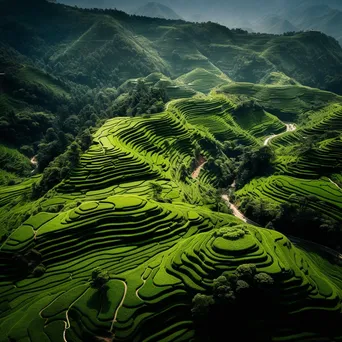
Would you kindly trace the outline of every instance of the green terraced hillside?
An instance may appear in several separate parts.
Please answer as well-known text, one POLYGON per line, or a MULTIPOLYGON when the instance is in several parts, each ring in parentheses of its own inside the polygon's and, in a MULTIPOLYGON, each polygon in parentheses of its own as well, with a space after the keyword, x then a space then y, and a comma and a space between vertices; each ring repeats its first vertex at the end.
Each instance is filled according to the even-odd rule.
MULTIPOLYGON (((327 264, 327 275, 322 274, 323 269, 303 251, 295 248, 282 234, 249 226, 242 226, 240 222, 229 215, 217 214, 183 204, 162 204, 132 195, 109 196, 105 200, 84 202, 79 207, 57 214, 41 213, 32 217, 11 234, 1 249, 1 262, 7 271, 1 277, 1 341, 28 339, 32 341, 85 341, 95 337, 110 338, 119 341, 188 341, 194 339, 194 330, 191 313, 191 298, 196 293, 206 293, 212 285, 214 279, 224 271, 232 272, 239 264, 254 263, 258 270, 271 274, 281 287, 280 295, 290 316, 300 318, 306 312, 312 314, 321 312, 330 320, 337 319, 340 313, 342 296, 339 277, 334 266, 327 264), (97 266, 106 272, 107 281, 105 289, 100 289, 92 281, 92 274, 97 266), (223 234, 228 231, 240 231, 243 227, 243 235, 237 240, 223 234), (28 269, 24 270, 21 263, 29 262, 28 269), (33 266, 35 277, 27 274, 33 266), (46 272, 41 275, 42 262, 46 272), (14 255, 21 256, 13 260, 14 255)), ((316 340, 322 332, 310 332, 292 331, 285 325, 274 340, 291 341, 316 340)))
MULTIPOLYGON (((341 251, 342 231, 342 97, 332 92, 341 93, 342 67, 342 48, 335 40, 319 32, 304 32, 282 35, 256 34, 215 24, 141 17, 114 10, 82 9, 42 0, 1 0, 0 6, 0 212, 0 342, 106 342, 115 341, 140 342, 203 341, 194 313, 195 298, 206 298, 216 290, 217 279, 236 276, 239 269, 254 269, 258 277, 273 280, 274 309, 265 317, 262 310, 269 305, 248 297, 247 312, 255 312, 258 317, 224 321, 228 338, 232 340, 236 330, 250 328, 252 335, 265 327, 271 341, 341 341, 342 289, 341 254, 327 247, 341 251)), ((243 292, 250 284, 241 281, 238 288, 243 292)), ((233 307, 226 303, 225 312, 231 313, 233 307)))
MULTIPOLYGON (((229 171, 231 180, 235 175, 233 160, 223 151, 228 141, 252 149, 261 147, 271 133, 282 134, 286 128, 275 110, 243 101, 236 95, 218 94, 214 91, 209 95, 171 101, 163 113, 133 118, 119 117, 108 120, 94 135, 92 146, 81 156, 78 164, 63 181, 38 200, 30 198, 32 183, 40 183, 39 175, 15 186, 1 187, 1 223, 6 225, 0 249, 0 261, 3 271, 0 276, 0 341, 60 342, 67 341, 197 341, 197 335, 191 310, 193 297, 197 294, 209 294, 215 279, 225 272, 232 274, 239 265, 255 264, 258 272, 265 272, 275 280, 281 311, 273 315, 272 341, 342 341, 342 330, 332 323, 339 320, 342 307, 342 272, 337 260, 330 261, 309 247, 298 247, 279 232, 249 225, 229 214, 219 212, 215 202, 215 188, 222 185, 223 173, 229 171), (301 326, 296 323, 308 318, 326 320, 326 325, 301 326), (198 178, 193 179, 190 174, 199 166, 196 159, 205 160, 198 178), (210 160, 220 160, 220 168, 210 160)), ((235 194, 237 201, 245 196, 264 197, 276 205, 292 194, 314 194, 319 202, 312 208, 329 213, 339 220, 341 191, 327 179, 308 180, 273 174, 267 178, 255 179, 235 194)), ((275 152, 288 147, 278 147, 278 136, 271 145, 275 152)), ((161 75, 150 76, 150 82, 160 82, 161 75)))
MULTIPOLYGON (((338 249, 340 245, 342 219, 339 206, 342 198, 340 175, 342 171, 340 147, 342 133, 341 124, 341 97, 332 93, 297 85, 292 86, 268 85, 264 86, 245 83, 232 83, 216 90, 217 94, 223 95, 231 101, 240 101, 246 98, 252 99, 264 110, 283 121, 287 126, 287 131, 279 133, 275 129, 263 143, 271 148, 273 155, 272 165, 266 173, 239 186, 235 194, 235 202, 252 219, 265 225, 269 223, 284 232, 299 236, 306 237, 310 230, 310 238, 318 242, 323 242, 338 249), (289 221, 282 223, 287 216, 289 221), (326 231, 330 225, 330 234, 326 231), (259 208, 253 210, 251 206, 259 208)), ((256 121, 248 110, 245 117, 252 122, 256 121)), ((246 129, 242 121, 241 126, 246 129)))

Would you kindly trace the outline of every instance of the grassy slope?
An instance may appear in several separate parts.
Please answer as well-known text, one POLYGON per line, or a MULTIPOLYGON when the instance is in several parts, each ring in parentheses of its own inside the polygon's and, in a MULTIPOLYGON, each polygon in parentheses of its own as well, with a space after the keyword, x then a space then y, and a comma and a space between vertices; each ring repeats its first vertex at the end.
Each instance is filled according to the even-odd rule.
MULTIPOLYGON (((315 89, 299 86, 269 86, 253 85, 246 83, 226 85, 217 91, 221 94, 225 94, 230 99, 246 96, 259 102, 269 111, 285 121, 296 123, 296 131, 283 134, 271 140, 270 144, 275 153, 274 172, 271 176, 252 180, 236 193, 239 202, 248 197, 263 199, 269 203, 278 204, 288 201, 289 196, 293 194, 309 198, 308 207, 318 211, 328 218, 332 218, 338 222, 342 222, 342 217, 340 213, 340 200, 342 196, 338 175, 342 172, 340 151, 341 145, 342 121, 342 112, 341 97, 334 94, 315 89), (333 183, 332 178, 338 182, 333 183)), ((246 118, 251 119, 252 117, 249 113, 246 118)))
POLYGON ((39 87, 43 87, 45 91, 51 94, 56 97, 70 97, 68 90, 61 85, 58 84, 55 79, 48 74, 43 72, 38 69, 28 66, 24 65, 20 70, 16 77, 20 78, 24 82, 31 85, 38 85, 39 87))
MULTIPOLYGON (((277 232, 246 226, 247 234, 236 241, 222 239, 217 232, 220 227, 240 225, 241 221, 227 214, 215 213, 202 205, 201 192, 210 190, 215 182, 215 175, 203 169, 198 182, 188 178, 183 182, 178 174, 180 162, 190 163, 195 143, 205 138, 220 146, 220 141, 233 140, 222 135, 220 128, 224 124, 236 135, 241 134, 246 144, 261 144, 262 140, 247 131, 253 131, 253 123, 245 118, 233 118, 235 103, 221 95, 206 96, 172 102, 165 113, 146 118, 117 118, 107 121, 96 134, 93 145, 82 157, 80 164, 69 177, 45 197, 19 210, 31 211, 32 215, 8 237, 1 247, 0 260, 6 271, 0 278, 1 308, 0 321, 1 341, 25 339, 29 335, 32 342, 46 340, 62 341, 64 335, 67 340, 82 341, 98 336, 115 338, 121 341, 188 341, 194 338, 194 330, 191 314, 191 300, 195 292, 206 293, 211 287, 214 279, 224 271, 231 272, 242 263, 255 263, 260 271, 268 272, 279 282, 280 296, 294 320, 299 319, 303 313, 324 312, 329 320, 337 319, 341 308, 341 279, 338 266, 327 263, 321 264, 314 254, 295 248, 284 236, 277 232), (14 254, 23 254, 32 249, 37 249, 47 270, 43 276, 35 278, 11 260, 14 254), (92 270, 98 266, 109 272, 110 280, 105 294, 90 285, 92 270), (154 202, 151 181, 163 187, 161 198, 172 203, 154 202)), ((290 329, 280 321, 281 332, 275 339, 298 341, 304 339, 316 341, 319 332, 304 332, 290 329)), ((14 191, 26 191, 28 184, 0 190, 5 200, 10 201, 9 196, 20 197, 14 191)), ((251 113, 261 120, 255 126, 270 118, 268 112, 251 113)), ((202 152, 207 158, 210 151, 202 147, 202 152)), ((13 214, 20 204, 18 199, 13 214)))

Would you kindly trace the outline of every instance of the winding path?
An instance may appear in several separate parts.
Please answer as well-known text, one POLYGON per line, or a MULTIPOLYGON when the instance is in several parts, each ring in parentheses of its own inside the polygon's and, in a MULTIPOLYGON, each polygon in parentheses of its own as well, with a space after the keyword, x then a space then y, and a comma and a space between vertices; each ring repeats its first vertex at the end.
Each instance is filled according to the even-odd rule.
MULTIPOLYGON (((327 253, 340 260, 342 260, 342 254, 330 248, 316 243, 311 241, 306 240, 289 235, 287 235, 288 239, 294 244, 300 245, 301 244, 309 244, 315 247, 321 251, 327 253)), ((260 228, 260 225, 259 225, 255 222, 249 219, 233 204, 229 201, 229 197, 226 195, 222 195, 222 199, 226 202, 227 206, 233 211, 233 215, 246 223, 256 226, 260 228)))
POLYGON ((123 296, 121 301, 118 307, 115 312, 113 320, 111 325, 110 332, 112 332, 114 325, 115 322, 117 322, 116 318, 117 318, 118 313, 123 304, 127 294, 127 285, 125 281, 120 281, 124 284, 124 288, 125 288, 123 296))
POLYGON ((33 173, 37 171, 38 167, 38 163, 37 156, 33 156, 30 160, 30 162, 34 167, 35 165, 35 169, 34 169, 30 172, 33 173))
POLYGON ((269 142, 275 138, 284 134, 288 132, 292 132, 296 130, 296 128, 295 124, 291 123, 285 123, 286 127, 286 131, 279 134, 274 134, 269 137, 265 139, 264 144, 264 146, 268 146, 269 142))
POLYGON ((78 300, 84 296, 89 289, 88 287, 73 303, 69 306, 66 312, 66 321, 64 321, 65 327, 63 333, 63 338, 64 342, 68 342, 66 338, 66 330, 70 328, 71 324, 70 326, 69 315, 69 311, 72 307, 78 300))
POLYGON ((222 198, 225 202, 228 207, 233 211, 233 215, 238 218, 247 223, 248 220, 247 219, 242 213, 234 204, 229 201, 229 198, 227 194, 223 195, 222 194, 222 198))
MULTIPOLYGON (((328 253, 339 260, 342 260, 342 254, 328 247, 306 240, 302 239, 292 236, 287 236, 293 244, 300 244, 302 243, 311 244, 321 251, 328 253)), ((232 210, 234 216, 238 218, 244 222, 255 226, 260 228, 260 225, 253 221, 247 218, 237 207, 237 206, 230 202, 229 198, 227 194, 223 194, 221 197, 229 208, 232 210)), ((286 125, 287 129, 286 132, 281 133, 276 135, 273 135, 265 140, 264 145, 267 146, 270 140, 274 138, 287 132, 292 132, 296 130, 295 124, 288 123, 286 125)), ((203 161, 195 170, 192 174, 192 178, 197 178, 206 161, 203 161)), ((329 181, 340 189, 339 185, 334 182, 329 178, 329 181)), ((235 188, 235 179, 231 186, 231 188, 235 188)))
POLYGON ((342 188, 336 183, 329 178, 328 178, 331 183, 341 190, 342 190, 342 188))
POLYGON ((228 207, 233 211, 233 215, 246 223, 259 227, 260 227, 257 223, 249 219, 232 203, 231 203, 227 194, 225 194, 221 196, 222 198, 225 202, 228 207))
POLYGON ((206 163, 208 161, 204 160, 199 164, 199 165, 193 172, 191 176, 194 179, 198 178, 199 175, 203 167, 206 163))

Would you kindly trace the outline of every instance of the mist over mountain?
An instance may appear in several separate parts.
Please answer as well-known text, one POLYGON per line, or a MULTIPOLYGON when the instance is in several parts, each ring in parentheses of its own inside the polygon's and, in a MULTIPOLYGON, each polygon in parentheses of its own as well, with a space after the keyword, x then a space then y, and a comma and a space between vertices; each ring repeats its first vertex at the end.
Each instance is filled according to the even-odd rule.
POLYGON ((131 12, 131 14, 149 17, 156 18, 168 19, 175 20, 179 20, 183 18, 179 15, 169 7, 156 2, 150 2, 145 5, 131 12))
POLYGON ((342 41, 342 3, 338 0, 291 0, 287 1, 283 0, 262 0, 258 1, 244 0, 240 1, 234 0, 227 1, 217 0, 210 1, 198 0, 185 1, 177 0, 161 0, 157 2, 150 3, 140 0, 60 0, 61 3, 89 8, 116 8, 134 14, 152 17, 157 17, 171 19, 183 19, 188 21, 199 22, 213 21, 224 25, 231 28, 242 28, 251 32, 259 32, 276 34, 280 34, 291 31, 313 30, 320 31, 334 37, 341 43, 342 41))

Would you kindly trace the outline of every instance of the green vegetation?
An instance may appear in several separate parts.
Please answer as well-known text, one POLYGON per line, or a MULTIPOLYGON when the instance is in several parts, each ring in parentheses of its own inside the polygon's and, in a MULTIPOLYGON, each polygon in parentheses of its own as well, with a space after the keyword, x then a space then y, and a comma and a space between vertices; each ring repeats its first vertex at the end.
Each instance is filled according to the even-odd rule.
POLYGON ((0 6, 4 19, 0 24, 0 73, 5 72, 1 79, 0 112, 0 266, 0 341, 166 341, 187 341, 215 339, 226 332, 228 311, 236 314, 228 321, 244 341, 246 326, 253 331, 256 341, 342 341, 341 327, 334 323, 340 320, 342 305, 341 256, 336 252, 293 237, 289 240, 282 232, 328 245, 339 250, 341 238, 342 175, 342 97, 327 91, 311 88, 337 89, 341 78, 342 50, 330 37, 314 32, 274 36, 229 29, 213 23, 191 23, 131 16, 117 10, 83 10, 44 1, 2 0, 0 6), (236 206, 263 228, 240 221, 236 206))
MULTIPOLYGON (((1 335, 15 340, 27 335, 27 330, 35 333, 33 341, 46 334, 60 340, 65 333, 66 340, 83 341, 99 336, 114 336, 120 340, 144 340, 152 337, 159 341, 168 340, 174 333, 178 341, 186 341, 195 336, 195 328, 192 322, 191 301, 196 291, 204 295, 213 291, 221 298, 222 289, 215 279, 223 272, 235 281, 234 290, 244 302, 248 297, 244 297, 245 282, 251 285, 245 264, 253 263, 252 272, 259 272, 253 278, 258 290, 272 276, 280 293, 275 296, 290 318, 281 318, 271 330, 274 337, 295 340, 300 328, 296 325, 287 325, 309 315, 314 319, 319 311, 327 318, 327 325, 337 319, 341 308, 340 290, 330 276, 334 271, 333 266, 325 265, 328 271, 327 276, 320 272, 320 267, 303 251, 296 248, 280 233, 240 225, 237 219, 225 214, 218 214, 184 204, 162 204, 131 195, 117 195, 98 201, 86 201, 76 208, 48 216, 42 213, 34 216, 15 231, 1 248, 1 255, 6 271, 2 278, 7 284, 3 283, 1 300, 2 306, 1 335), (39 252, 44 262, 45 273, 24 278, 21 263, 13 263, 12 256, 22 254, 29 249, 39 252), (231 239, 232 230, 244 232, 231 239), (281 330, 287 327, 286 338, 281 330)), ((304 336, 312 340, 327 333, 322 326, 312 325, 304 336)), ((260 309, 259 305, 253 306, 249 300, 248 307, 256 313, 260 309)), ((329 336, 340 336, 338 331, 330 330, 329 336)), ((267 316, 262 316, 263 324, 267 323, 267 316)), ((251 296, 256 301, 262 297, 251 296)))
MULTIPOLYGON (((232 321, 238 330, 248 321, 255 334, 255 340, 315 341, 319 338, 341 339, 341 330, 333 323, 340 318, 342 296, 340 266, 320 257, 311 246, 297 248, 279 232, 251 226, 225 212, 218 187, 227 188, 235 178, 249 170, 248 176, 235 184, 242 188, 235 193, 236 202, 247 202, 248 195, 256 201, 263 191, 257 192, 266 182, 277 179, 269 198, 264 196, 264 207, 281 205, 285 209, 280 228, 296 227, 290 219, 310 208, 328 211, 339 223, 339 190, 331 182, 320 180, 298 180, 296 184, 286 181, 289 176, 271 175, 277 168, 278 148, 263 145, 268 129, 273 126, 282 133, 283 123, 257 103, 218 95, 213 92, 209 97, 200 96, 170 102, 165 112, 142 117, 116 117, 106 121, 93 136, 90 148, 83 153, 76 142, 47 168, 42 178, 32 179, 26 186, 1 188, 4 198, 2 210, 11 212, 12 216, 2 218, 2 222, 13 222, 4 229, 0 257, 5 270, 0 279, 2 313, 0 317, 1 336, 15 340, 30 336, 31 342, 40 341, 43 336, 54 336, 58 340, 86 341, 101 337, 122 340, 187 341, 220 334, 225 310, 233 310, 237 314, 232 321), (54 180, 57 185, 44 196, 32 201, 38 187, 54 180), (297 191, 296 208, 288 208, 287 197, 297 191), (56 172, 64 172, 63 159, 68 163, 68 173, 61 178, 53 178, 56 172), (204 162, 198 178, 190 178, 192 171, 204 162), (297 323, 309 319, 313 324, 304 327, 297 323), (194 295, 195 313, 199 312, 199 318, 191 312, 194 295), (272 173, 268 178, 255 178, 266 173, 272 173), (230 128, 230 132, 223 132, 221 125, 230 128), (209 314, 211 318, 204 324, 202 320, 209 314), (323 316, 327 325, 318 324, 323 316), (327 191, 321 188, 322 183, 327 184, 327 191), (301 198, 306 190, 305 204, 301 198), (218 328, 209 329, 210 324, 218 328)), ((325 232, 330 223, 324 220, 319 229, 325 232)), ((272 218, 268 221, 278 228, 278 222, 272 218)))

